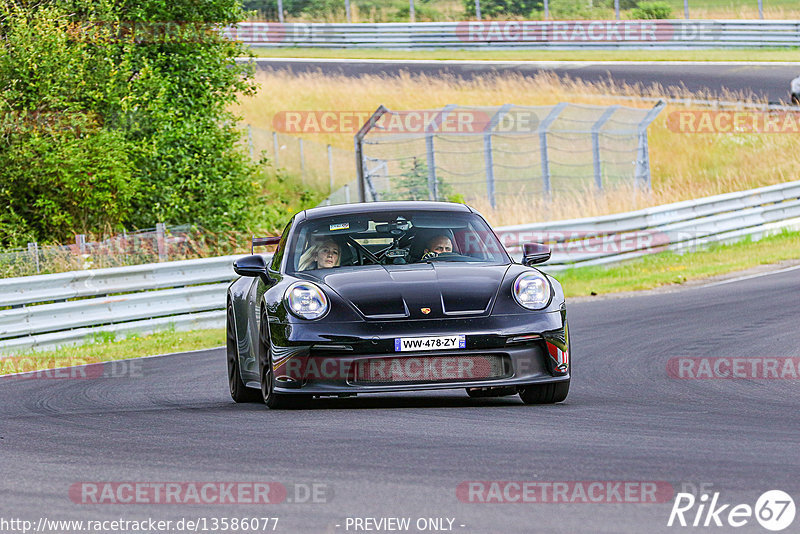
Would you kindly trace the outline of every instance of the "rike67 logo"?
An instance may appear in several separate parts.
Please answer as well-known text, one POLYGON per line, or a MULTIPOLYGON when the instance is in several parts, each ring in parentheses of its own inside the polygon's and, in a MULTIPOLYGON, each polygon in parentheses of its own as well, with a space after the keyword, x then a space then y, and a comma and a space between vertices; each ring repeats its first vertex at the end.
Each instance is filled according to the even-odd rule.
POLYGON ((782 490, 771 490, 762 494, 756 501, 754 506, 745 503, 737 504, 724 503, 719 500, 720 492, 714 492, 712 496, 704 492, 699 498, 690 493, 678 493, 668 519, 667 526, 694 527, 721 527, 725 526, 736 528, 749 524, 753 518, 764 528, 771 531, 781 531, 789 527, 795 518, 796 510, 795 504, 791 496, 782 490))

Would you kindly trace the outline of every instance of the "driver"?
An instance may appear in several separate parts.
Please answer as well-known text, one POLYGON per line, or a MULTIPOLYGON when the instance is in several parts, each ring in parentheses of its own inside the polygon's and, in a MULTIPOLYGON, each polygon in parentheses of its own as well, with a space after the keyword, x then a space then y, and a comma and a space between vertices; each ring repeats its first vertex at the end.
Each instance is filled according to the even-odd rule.
POLYGON ((442 253, 452 253, 453 247, 450 238, 444 235, 438 235, 431 238, 427 243, 422 258, 423 260, 437 256, 442 253))
POLYGON ((299 270, 302 271, 316 269, 323 269, 337 267, 340 265, 340 247, 336 240, 332 238, 323 238, 322 240, 317 241, 302 254, 299 260, 299 270))

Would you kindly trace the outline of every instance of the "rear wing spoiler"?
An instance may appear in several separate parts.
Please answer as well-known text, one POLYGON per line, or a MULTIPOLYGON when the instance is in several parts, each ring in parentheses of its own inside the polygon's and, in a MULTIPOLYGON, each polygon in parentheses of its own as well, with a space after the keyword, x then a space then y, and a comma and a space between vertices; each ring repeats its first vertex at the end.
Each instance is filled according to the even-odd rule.
POLYGON ((276 245, 280 242, 281 236, 258 237, 253 236, 251 243, 251 254, 254 254, 254 250, 256 246, 263 246, 276 245))

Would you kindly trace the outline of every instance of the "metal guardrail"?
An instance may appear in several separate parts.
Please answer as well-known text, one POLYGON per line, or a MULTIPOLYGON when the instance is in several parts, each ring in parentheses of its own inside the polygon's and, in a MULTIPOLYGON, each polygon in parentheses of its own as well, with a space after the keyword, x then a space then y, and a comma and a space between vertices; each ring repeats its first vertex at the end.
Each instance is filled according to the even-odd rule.
MULTIPOLYGON (((223 327, 225 320, 225 298, 227 283, 236 277, 231 267, 236 255, 214 258, 26 277, 0 280, 0 304, 12 308, 0 311, 0 353, 51 348, 65 344, 80 343, 96 332, 145 333, 172 328, 179 330, 223 327)), ((519 244, 530 241, 549 242, 554 254, 544 270, 555 271, 573 266, 612 263, 663 250, 686 250, 714 243, 736 241, 748 236, 759 237, 785 228, 800 229, 800 181, 677 203, 626 213, 600 217, 502 227, 495 229, 501 241, 519 258, 519 244)))
POLYGON ((288 23, 246 22, 222 30, 227 37, 258 47, 387 48, 413 49, 450 48, 510 49, 555 48, 660 48, 664 49, 730 47, 800 47, 800 21, 795 20, 579 20, 575 21, 474 21, 452 22, 352 24, 330 23, 288 23))
POLYGON ((620 214, 590 218, 511 226, 497 229, 498 236, 513 255, 520 256, 520 244, 530 241, 550 243, 553 254, 545 269, 555 271, 575 266, 595 265, 621 261, 664 250, 684 250, 701 248, 711 243, 733 242, 748 236, 756 238, 785 228, 800 229, 800 181, 708 197, 620 214))

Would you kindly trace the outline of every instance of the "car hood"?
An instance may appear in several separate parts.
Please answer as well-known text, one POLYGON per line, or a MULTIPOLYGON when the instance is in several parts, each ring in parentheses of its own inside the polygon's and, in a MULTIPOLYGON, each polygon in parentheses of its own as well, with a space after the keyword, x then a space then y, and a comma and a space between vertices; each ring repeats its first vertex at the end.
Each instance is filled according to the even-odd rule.
POLYGON ((381 266, 381 265, 331 269, 317 274, 322 282, 353 305, 366 319, 380 320, 430 318, 445 318, 488 315, 509 265, 466 264, 460 263, 432 262, 423 264, 381 266))

